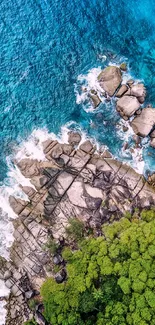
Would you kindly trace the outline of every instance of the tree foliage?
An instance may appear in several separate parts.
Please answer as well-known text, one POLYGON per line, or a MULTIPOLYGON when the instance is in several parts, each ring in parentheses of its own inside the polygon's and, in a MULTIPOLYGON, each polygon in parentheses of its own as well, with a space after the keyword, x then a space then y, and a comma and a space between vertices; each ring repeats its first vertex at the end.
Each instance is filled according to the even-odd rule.
POLYGON ((50 323, 54 325, 60 324, 61 325, 95 325, 142 325, 155 324, 155 211, 151 210, 141 212, 141 218, 123 218, 119 221, 112 224, 107 224, 103 226, 103 236, 95 238, 87 238, 81 241, 78 250, 74 251, 67 247, 63 252, 63 256, 67 263, 67 269, 68 279, 63 283, 57 284, 53 278, 48 278, 42 287, 41 293, 43 297, 45 308, 45 316, 50 323))

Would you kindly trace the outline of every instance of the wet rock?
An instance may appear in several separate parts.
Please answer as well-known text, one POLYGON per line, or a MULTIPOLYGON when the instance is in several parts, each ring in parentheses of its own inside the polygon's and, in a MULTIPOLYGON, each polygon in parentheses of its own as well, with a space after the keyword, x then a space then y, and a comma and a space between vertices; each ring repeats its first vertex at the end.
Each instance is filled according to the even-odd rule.
POLYGON ((97 95, 97 91, 93 89, 91 89, 90 93, 96 95, 97 95))
POLYGON ((92 151, 93 147, 92 143, 88 140, 84 142, 80 145, 80 149, 85 152, 88 153, 90 153, 92 151))
POLYGON ((128 88, 124 83, 124 86, 123 84, 117 92, 115 96, 119 98, 123 96, 128 90, 128 88))
POLYGON ((151 138, 155 138, 155 130, 151 132, 150 136, 151 138))
POLYGON ((92 102, 94 108, 97 108, 101 102, 101 100, 97 94, 94 94, 90 93, 89 96, 92 102))
POLYGON ((137 135, 133 135, 133 139, 137 146, 138 145, 141 143, 141 138, 137 135))
POLYGON ((127 64, 125 63, 121 63, 120 68, 122 71, 127 71, 127 64))
POLYGON ((80 133, 71 131, 71 132, 68 133, 68 142, 69 144, 74 146, 79 144, 81 140, 81 136, 80 133))
POLYGON ((125 83, 130 87, 134 84, 134 80, 132 79, 130 79, 125 83))
POLYGON ((152 129, 155 125, 155 109, 147 107, 142 110, 141 115, 138 116, 134 118, 134 119, 131 123, 133 130, 136 134, 143 137, 148 136, 152 129))
POLYGON ((129 145, 128 146, 128 142, 125 142, 123 146, 123 149, 124 151, 127 150, 129 145))
POLYGON ((123 132, 127 132, 129 129, 129 127, 125 126, 124 124, 123 127, 123 132))
POLYGON ((155 138, 152 138, 150 142, 151 147, 155 148, 155 138))
POLYGON ((55 279, 58 284, 62 283, 66 278, 67 274, 65 269, 63 269, 55 275, 55 279))
POLYGON ((81 88, 82 92, 87 92, 87 88, 83 86, 81 88))
POLYGON ((109 96, 113 96, 120 84, 121 84, 122 78, 121 70, 118 67, 114 66, 109 66, 102 71, 98 77, 98 80, 100 84, 101 88, 102 88, 107 92, 109 96))
POLYGON ((140 104, 137 98, 133 96, 124 96, 118 100, 117 103, 117 110, 124 119, 124 115, 125 116, 128 118, 132 116, 136 111, 137 110, 139 109, 140 105, 140 104))
POLYGON ((53 263, 56 265, 58 265, 62 263, 63 261, 63 259, 61 255, 60 254, 56 254, 53 258, 53 263))

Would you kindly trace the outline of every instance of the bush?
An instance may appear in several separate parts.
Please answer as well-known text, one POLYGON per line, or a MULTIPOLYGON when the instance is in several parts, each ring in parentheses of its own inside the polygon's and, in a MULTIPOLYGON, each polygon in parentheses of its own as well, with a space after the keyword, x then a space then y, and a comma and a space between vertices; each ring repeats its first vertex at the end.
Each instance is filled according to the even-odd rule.
POLYGON ((82 239, 84 235, 84 229, 85 231, 84 223, 79 220, 80 219, 73 218, 69 220, 69 225, 66 229, 66 232, 69 238, 73 240, 78 241, 82 239))
POLYGON ((155 223, 155 216, 149 211, 145 211, 142 216, 144 220, 132 218, 131 219, 123 218, 119 221, 112 224, 103 226, 103 236, 95 238, 88 238, 80 242, 79 249, 73 252, 68 247, 64 250, 63 255, 67 262, 67 281, 58 285, 54 279, 50 278, 46 280, 41 289, 45 308, 45 316, 50 323, 54 325, 60 324, 61 325, 122 325, 155 325, 155 223))
POLYGON ((23 324, 26 325, 36 325, 38 324, 34 321, 36 320, 31 320, 27 321, 23 324))
POLYGON ((37 303, 36 300, 32 299, 31 298, 28 302, 29 308, 32 310, 34 310, 36 306, 37 303))
POLYGON ((46 245, 46 249, 47 247, 48 249, 52 255, 56 254, 58 249, 58 244, 52 239, 50 239, 46 245))

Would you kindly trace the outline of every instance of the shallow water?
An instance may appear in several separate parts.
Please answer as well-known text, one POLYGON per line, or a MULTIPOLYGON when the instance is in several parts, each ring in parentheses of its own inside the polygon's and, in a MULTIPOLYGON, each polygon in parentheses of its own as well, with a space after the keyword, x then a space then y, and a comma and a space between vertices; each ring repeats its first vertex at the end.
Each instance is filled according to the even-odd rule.
MULTIPOLYGON (((102 68, 110 62, 117 63, 124 60, 128 63, 129 74, 139 80, 143 80, 147 88, 147 96, 146 103, 150 102, 155 106, 155 75, 154 71, 155 61, 155 8, 153 0, 130 0, 129 2, 121 0, 110 0, 106 1, 96 0, 35 0, 1 0, 0 5, 0 51, 1 55, 0 92, 0 146, 1 150, 0 161, 0 196, 3 208, 8 212, 8 217, 3 212, 0 222, 1 233, 0 238, 0 252, 6 252, 3 248, 9 246, 12 239, 11 234, 12 226, 7 222, 12 215, 7 203, 8 195, 14 191, 18 193, 17 184, 21 176, 11 163, 11 159, 15 154, 15 150, 31 133, 35 129, 41 129, 46 127, 49 132, 59 133, 63 125, 68 125, 69 120, 75 122, 71 125, 79 126, 87 135, 106 145, 114 155, 131 163, 141 171, 144 167, 141 163, 137 162, 137 158, 123 152, 121 148, 126 138, 131 141, 132 131, 125 135, 114 125, 120 121, 113 104, 101 104, 99 109, 94 113, 89 107, 79 100, 78 93, 81 83, 93 82, 95 74, 94 68, 102 68)), ((148 143, 144 141, 144 149, 142 153, 145 165, 144 171, 155 168, 155 151, 149 147, 148 143)), ((25 150, 33 151, 33 141, 29 141, 25 150)), ((39 156, 40 152, 35 150, 35 154, 39 156)), ((45 133, 44 132, 40 134, 43 139, 45 133)))

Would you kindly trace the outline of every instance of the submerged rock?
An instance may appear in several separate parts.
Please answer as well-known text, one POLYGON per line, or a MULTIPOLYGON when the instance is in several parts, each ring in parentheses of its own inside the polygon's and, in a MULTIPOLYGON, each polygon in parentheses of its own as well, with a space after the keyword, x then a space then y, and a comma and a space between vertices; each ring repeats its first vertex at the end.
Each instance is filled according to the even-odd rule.
POLYGON ((123 118, 126 117, 128 118, 132 116, 136 111, 137 110, 139 109, 140 105, 140 104, 137 98, 133 96, 124 96, 118 100, 117 103, 117 110, 123 118))
POLYGON ((136 134, 143 137, 148 136, 152 129, 155 125, 155 109, 149 107, 142 109, 141 115, 138 116, 134 118, 134 119, 131 123, 133 130, 136 134))
POLYGON ((101 102, 101 100, 97 94, 91 94, 93 93, 89 94, 89 96, 92 102, 94 108, 97 108, 101 102))
POLYGON ((121 83, 122 81, 122 76, 121 71, 118 67, 114 66, 109 66, 102 71, 98 77, 98 82, 99 80, 100 85, 108 94, 108 95, 112 97, 121 83))

